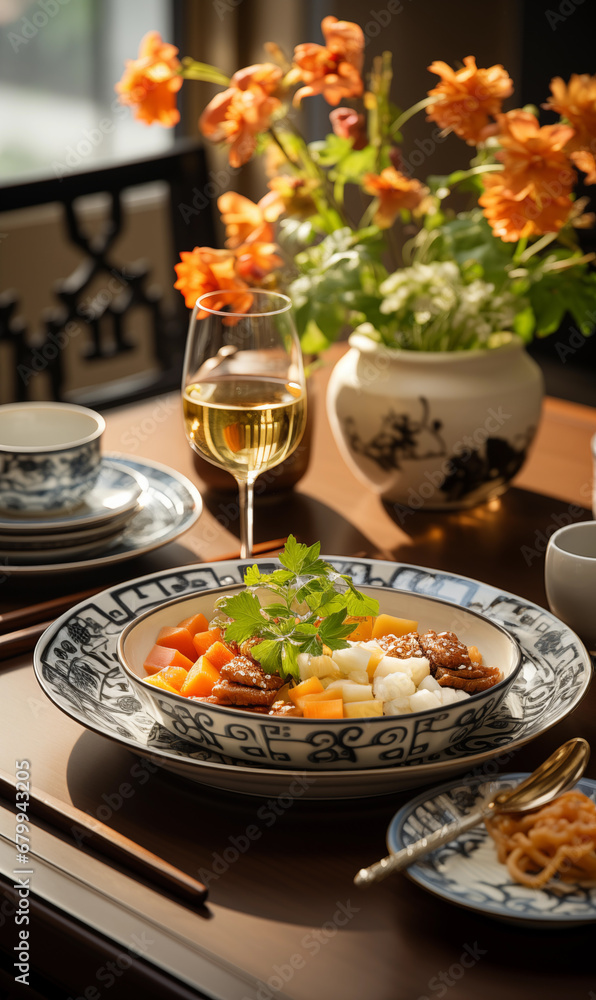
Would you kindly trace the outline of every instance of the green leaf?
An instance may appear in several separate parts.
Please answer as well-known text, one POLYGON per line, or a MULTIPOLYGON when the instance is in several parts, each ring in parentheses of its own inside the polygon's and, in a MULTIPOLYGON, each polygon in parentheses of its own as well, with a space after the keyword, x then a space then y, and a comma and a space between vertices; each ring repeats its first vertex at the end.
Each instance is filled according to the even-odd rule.
POLYGON ((260 585, 262 579, 260 571, 256 564, 245 569, 244 582, 247 587, 251 587, 260 585))
POLYGON ((350 644, 344 640, 349 636, 354 627, 352 623, 344 623, 347 611, 343 609, 323 619, 319 627, 319 635, 323 643, 333 649, 347 648, 350 644))
POLYGON ((296 538, 291 534, 288 538, 283 551, 279 555, 280 562, 289 570, 296 574, 300 574, 306 565, 314 563, 318 558, 320 551, 320 541, 310 546, 297 542, 296 538))
POLYGON ((251 654, 261 665, 266 673, 281 673, 282 661, 282 642, 278 639, 267 639, 262 642, 253 646, 251 650, 251 654))
POLYGON ((377 616, 379 612, 379 604, 378 600, 364 595, 351 587, 346 596, 347 610, 348 614, 354 616, 377 616))
POLYGON ((182 76, 188 79, 192 79, 221 85, 228 86, 230 82, 230 78, 224 74, 217 68, 208 64, 198 62, 189 57, 182 59, 182 76))
POLYGON ((225 639, 239 643, 258 634, 259 629, 265 625, 265 620, 262 615, 260 602, 256 596, 244 591, 238 594, 223 600, 219 606, 220 610, 233 619, 226 627, 225 639))
POLYGON ((514 331, 525 341, 530 341, 535 329, 536 322, 533 309, 529 306, 517 313, 514 319, 514 331))

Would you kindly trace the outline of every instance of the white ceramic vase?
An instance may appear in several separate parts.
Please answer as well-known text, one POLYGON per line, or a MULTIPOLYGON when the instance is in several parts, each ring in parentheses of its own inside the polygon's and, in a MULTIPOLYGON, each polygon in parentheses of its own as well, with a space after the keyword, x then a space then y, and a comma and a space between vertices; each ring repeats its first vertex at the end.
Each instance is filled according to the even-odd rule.
POLYGON ((386 347, 359 333, 349 337, 350 349, 332 370, 327 395, 328 415, 334 436, 345 461, 363 482, 387 500, 410 509, 443 510, 470 507, 501 494, 523 464, 538 425, 544 388, 541 370, 525 351, 522 341, 515 339, 490 350, 450 352, 405 351, 386 347))

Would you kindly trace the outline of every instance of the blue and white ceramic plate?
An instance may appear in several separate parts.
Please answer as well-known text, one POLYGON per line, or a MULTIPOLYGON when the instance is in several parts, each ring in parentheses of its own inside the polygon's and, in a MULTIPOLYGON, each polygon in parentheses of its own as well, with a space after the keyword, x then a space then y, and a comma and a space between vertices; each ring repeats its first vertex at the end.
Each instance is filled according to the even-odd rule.
POLYGON ((202 511, 202 500, 198 491, 186 477, 161 464, 147 460, 111 456, 110 463, 115 469, 130 470, 145 481, 146 487, 139 499, 139 508, 126 523, 123 531, 112 537, 105 539, 100 552, 93 558, 71 558, 68 548, 63 549, 53 562, 19 564, 7 551, 2 558, 2 571, 8 575, 20 575, 85 570, 120 562, 153 550, 174 540, 193 525, 202 511))
MULTIPOLYGON (((530 924, 534 926, 569 926, 596 921, 596 888, 588 888, 562 883, 553 888, 533 890, 513 882, 505 865, 499 863, 494 843, 483 824, 461 835, 457 840, 438 849, 407 869, 406 874, 424 889, 454 904, 508 922, 530 924)), ((470 813, 494 787, 513 786, 528 776, 527 772, 505 774, 492 781, 477 777, 456 780, 425 792, 410 802, 395 815, 388 828, 387 843, 389 850, 394 853, 448 823, 470 813)), ((596 781, 584 778, 575 786, 596 802, 596 781)))
POLYGON ((95 485, 87 494, 84 500, 73 510, 40 516, 24 516, 17 511, 14 515, 0 514, 0 532, 11 533, 43 534, 82 529, 102 525, 116 517, 121 517, 134 512, 140 496, 147 487, 147 482, 135 460, 125 461, 115 456, 102 458, 100 473, 95 485))
MULTIPOLYGON (((421 762, 359 770, 322 770, 303 772, 260 765, 254 761, 240 765, 211 750, 171 734, 141 705, 117 658, 117 639, 124 627, 138 615, 170 598, 241 582, 247 562, 236 560, 174 568, 113 586, 62 615, 40 638, 34 654, 35 675, 46 694, 61 709, 85 727, 178 774, 204 784, 246 794, 267 795, 284 793, 295 780, 306 780, 300 791, 305 798, 348 798, 385 794, 438 781, 466 771, 488 776, 513 755, 516 749, 558 723, 579 704, 591 680, 591 661, 581 642, 566 626, 547 611, 523 599, 472 579, 435 570, 383 561, 326 556, 341 573, 351 574, 357 586, 366 584, 427 594, 480 612, 504 625, 520 641, 524 664, 510 692, 495 715, 463 741, 421 762)), ((262 559, 255 562, 267 573, 278 566, 277 561, 262 559)))

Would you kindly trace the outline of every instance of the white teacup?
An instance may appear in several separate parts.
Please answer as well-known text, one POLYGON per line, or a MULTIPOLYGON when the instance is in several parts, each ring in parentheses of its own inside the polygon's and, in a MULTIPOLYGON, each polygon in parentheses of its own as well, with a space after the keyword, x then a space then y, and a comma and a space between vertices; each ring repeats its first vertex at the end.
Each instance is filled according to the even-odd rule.
POLYGON ((95 484, 101 468, 101 438, 105 429, 105 421, 101 415, 90 409, 73 404, 45 402, 24 402, 0 406, 0 509, 19 515, 37 515, 43 513, 66 511, 78 505, 95 484))
POLYGON ((553 613, 575 631, 591 651, 596 650, 596 520, 569 524, 560 528, 550 537, 546 553, 545 570, 545 583, 548 602, 553 613))

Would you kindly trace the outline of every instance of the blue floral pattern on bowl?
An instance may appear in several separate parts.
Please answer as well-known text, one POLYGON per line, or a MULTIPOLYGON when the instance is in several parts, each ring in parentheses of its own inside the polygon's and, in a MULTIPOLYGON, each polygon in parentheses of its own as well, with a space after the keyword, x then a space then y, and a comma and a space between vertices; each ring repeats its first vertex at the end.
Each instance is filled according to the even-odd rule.
POLYGON ((101 465, 100 438, 62 450, 25 453, 21 452, 0 452, 0 506, 3 510, 21 514, 66 510, 79 504, 96 483, 101 465))

